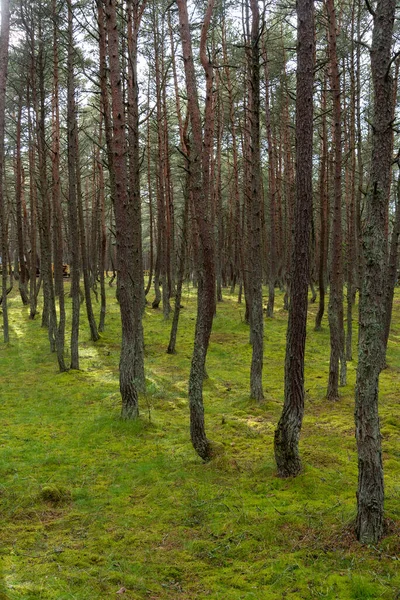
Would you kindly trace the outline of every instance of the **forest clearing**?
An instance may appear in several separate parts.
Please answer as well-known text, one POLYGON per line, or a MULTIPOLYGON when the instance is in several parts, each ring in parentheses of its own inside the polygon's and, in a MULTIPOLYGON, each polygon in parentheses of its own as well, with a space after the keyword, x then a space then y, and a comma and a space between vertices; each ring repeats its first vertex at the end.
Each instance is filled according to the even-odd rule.
POLYGON ((380 545, 361 546, 355 536, 357 460, 354 426, 355 361, 348 364, 348 385, 340 390, 339 402, 326 401, 326 383, 329 367, 329 332, 326 318, 321 331, 313 331, 317 306, 310 303, 305 371, 306 403, 300 447, 304 470, 297 478, 278 479, 273 454, 273 439, 283 400, 284 343, 288 312, 282 310, 283 296, 277 292, 276 317, 265 322, 264 402, 249 400, 248 384, 251 350, 248 327, 243 320, 244 308, 228 290, 223 291, 224 302, 218 304, 208 355, 204 397, 208 435, 220 448, 220 455, 205 465, 190 444, 187 390, 195 322, 195 292, 185 287, 176 355, 166 354, 171 324, 163 320, 162 312, 147 305, 144 318, 147 393, 139 398, 140 417, 137 421, 121 420, 118 366, 120 347, 120 319, 114 288, 108 288, 108 324, 99 341, 93 343, 86 323, 80 341, 81 371, 58 372, 55 355, 49 352, 47 335, 39 320, 31 321, 15 292, 10 302, 11 343, 0 347, 1 401, 1 478, 0 499, 2 527, 1 598, 9 600, 102 600, 109 598, 177 600, 201 599, 258 600, 327 598, 344 600, 395 599, 400 592, 400 452, 400 420, 397 400, 400 381, 400 296, 396 289, 393 325, 388 347, 388 367, 381 374, 380 403, 386 499, 386 531, 380 545))

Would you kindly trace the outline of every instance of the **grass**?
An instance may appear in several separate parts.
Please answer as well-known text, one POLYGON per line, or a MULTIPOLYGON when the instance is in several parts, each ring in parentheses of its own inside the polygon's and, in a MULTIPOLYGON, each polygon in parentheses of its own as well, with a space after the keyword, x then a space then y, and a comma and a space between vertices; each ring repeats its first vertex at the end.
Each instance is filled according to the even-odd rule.
POLYGON ((388 532, 379 547, 360 547, 353 535, 357 465, 353 419, 355 363, 348 365, 348 385, 341 389, 341 401, 332 405, 325 400, 329 360, 329 338, 326 320, 320 333, 312 331, 316 307, 310 306, 306 367, 306 414, 300 443, 304 472, 294 480, 277 479, 273 456, 273 433, 282 407, 284 348, 287 316, 278 293, 276 317, 265 322, 265 401, 261 406, 249 400, 249 369, 251 354, 243 307, 225 290, 225 301, 218 305, 207 364, 208 376, 204 395, 208 436, 224 447, 224 454, 204 465, 193 452, 188 435, 187 385, 195 320, 195 298, 191 290, 185 290, 176 356, 166 354, 170 324, 163 321, 162 312, 146 308, 145 321, 147 393, 141 399, 141 418, 135 423, 119 419, 118 367, 120 335, 118 307, 113 299, 115 288, 109 290, 108 327, 98 343, 91 343, 82 310, 81 370, 60 374, 39 320, 30 321, 16 294, 10 301, 10 345, 0 344, 0 517, 3 523, 0 563, 0 600, 102 600, 107 598, 184 600, 209 598, 214 600, 333 599, 348 600, 400 597, 400 461, 398 395, 400 372, 400 296, 396 295, 393 331, 389 343, 389 367, 381 375, 380 404, 384 457, 388 532))

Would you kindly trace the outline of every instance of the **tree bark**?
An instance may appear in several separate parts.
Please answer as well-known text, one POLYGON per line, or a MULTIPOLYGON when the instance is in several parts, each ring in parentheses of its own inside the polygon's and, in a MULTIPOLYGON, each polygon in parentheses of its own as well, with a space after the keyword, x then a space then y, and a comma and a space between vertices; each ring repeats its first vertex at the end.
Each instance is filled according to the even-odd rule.
POLYGON ((71 274, 71 284, 70 293, 72 300, 72 310, 71 341, 70 345, 71 351, 71 361, 70 365, 71 369, 79 370, 79 351, 78 347, 79 339, 80 304, 79 285, 80 278, 79 267, 79 234, 77 200, 76 161, 75 156, 76 148, 75 139, 76 117, 74 71, 73 28, 73 18, 71 0, 67 0, 68 12, 68 54, 67 58, 68 64, 67 99, 68 127, 67 136, 68 146, 68 219, 70 236, 71 274))
POLYGON ((275 433, 274 446, 278 475, 282 477, 296 476, 301 470, 301 463, 298 445, 304 410, 304 358, 306 334, 310 253, 310 240, 312 213, 312 164, 313 130, 314 30, 314 7, 313 0, 298 0, 297 5, 298 24, 297 53, 296 136, 296 198, 294 228, 294 238, 291 268, 291 289, 285 363, 285 395, 283 411, 275 433))
POLYGON ((128 50, 129 54, 128 69, 128 115, 129 195, 132 206, 132 211, 133 261, 132 291, 133 295, 133 319, 135 327, 135 348, 133 360, 134 378, 139 391, 145 391, 144 350, 144 338, 142 322, 142 314, 144 310, 145 300, 143 280, 142 231, 142 223, 140 183, 139 131, 138 79, 137 74, 137 47, 140 22, 147 1, 130 0, 128 7, 128 50))
POLYGON ((268 59, 266 47, 266 41, 264 41, 263 50, 264 73, 266 90, 265 95, 265 121, 268 150, 268 171, 269 175, 268 180, 269 206, 269 248, 268 271, 268 285, 269 289, 267 309, 267 317, 272 318, 274 313, 275 291, 276 271, 277 263, 276 232, 276 198, 277 194, 276 173, 275 148, 272 137, 271 114, 271 87, 268 64, 268 59))
POLYGON ((326 115, 326 78, 325 76, 321 87, 321 106, 322 116, 321 135, 320 158, 319 192, 320 208, 320 224, 318 278, 319 290, 319 304, 315 324, 315 331, 321 330, 321 324, 325 309, 326 281, 327 247, 327 223, 328 213, 327 168, 327 138, 326 115))
POLYGON ((262 209, 261 186, 260 127, 260 73, 259 24, 260 18, 257 0, 251 0, 252 23, 251 32, 251 49, 249 53, 250 64, 249 69, 249 82, 250 144, 251 176, 250 201, 250 228, 251 234, 249 263, 251 292, 251 317, 250 321, 252 350, 252 358, 250 376, 250 397, 260 402, 264 397, 262 384, 264 331, 263 316, 262 291, 262 209))
POLYGON ((22 171, 21 148, 21 127, 22 105, 22 96, 20 93, 19 97, 16 136, 16 148, 15 171, 15 185, 16 207, 16 216, 19 266, 18 273, 19 273, 18 284, 21 299, 24 305, 29 305, 29 297, 27 291, 28 271, 26 263, 26 250, 25 246, 24 233, 22 209, 22 197, 23 193, 22 186, 22 171))
POLYGON ((382 298, 387 259, 386 227, 392 156, 393 82, 391 71, 391 52, 396 0, 378 0, 374 20, 371 51, 371 64, 374 99, 372 137, 372 155, 369 188, 366 200, 366 217, 363 240, 364 267, 359 317, 359 350, 356 389, 356 404, 355 415, 358 456, 358 479, 356 531, 358 539, 363 543, 376 543, 383 534, 384 488, 380 428, 378 410, 378 383, 385 352, 383 337, 385 318, 384 305, 382 298))
POLYGON ((330 333, 330 362, 327 398, 334 401, 339 399, 339 362, 341 371, 341 385, 345 385, 345 368, 346 362, 344 351, 343 298, 343 267, 342 244, 342 115, 340 92, 340 79, 336 45, 336 16, 334 0, 327 0, 326 5, 328 17, 328 24, 329 51, 334 127, 334 197, 332 213, 331 257, 330 274, 330 288, 328 314, 330 333))
MULTIPOLYGON (((189 382, 190 427, 192 444, 201 458, 206 461, 211 459, 213 454, 212 445, 207 438, 205 430, 203 395, 203 383, 205 371, 205 364, 215 307, 215 277, 213 231, 212 224, 210 220, 210 199, 203 185, 203 139, 201 121, 190 31, 186 0, 177 0, 179 15, 188 105, 193 136, 190 168, 191 176, 193 206, 199 238, 198 274, 199 278, 197 314, 194 347, 189 382)), ((213 0, 209 0, 203 28, 208 26, 213 6, 213 0)), ((207 96, 206 103, 211 100, 207 96)))
POLYGON ((111 145, 115 182, 115 197, 114 201, 116 226, 118 285, 122 330, 122 338, 120 362, 120 389, 122 400, 122 407, 121 414, 123 418, 130 419, 138 418, 139 412, 137 383, 135 376, 135 353, 136 345, 135 336, 137 329, 135 319, 134 302, 141 302, 141 297, 135 296, 135 292, 138 288, 139 275, 142 284, 143 273, 137 273, 135 269, 135 262, 134 234, 132 226, 133 216, 133 202, 128 193, 128 177, 126 159, 125 126, 125 120, 119 52, 119 34, 117 25, 116 0, 103 0, 105 8, 108 43, 112 108, 112 136, 111 145))
POLYGON ((52 207, 54 231, 53 236, 54 272, 55 295, 58 296, 59 312, 58 324, 57 321, 57 315, 54 309, 56 350, 60 371, 62 372, 66 370, 64 354, 65 342, 65 328, 66 320, 64 290, 63 279, 63 247, 61 193, 60 170, 60 126, 59 103, 59 75, 58 52, 58 25, 56 0, 53 0, 52 5, 53 29, 53 86, 52 109, 52 207))
POLYGON ((9 329, 7 299, 7 238, 8 238, 4 188, 4 145, 5 121, 5 107, 6 91, 9 47, 10 13, 9 0, 2 0, 0 5, 1 11, 0 53, 0 205, 1 239, 2 271, 2 300, 3 324, 3 336, 5 344, 9 342, 9 329))
MULTIPOLYGON (((385 313, 384 339, 385 357, 386 358, 387 345, 389 337, 395 287, 398 276, 397 267, 398 269, 398 256, 400 229, 400 175, 399 173, 397 183, 395 217, 391 238, 389 257, 385 279, 384 297, 385 313)), ((386 360, 384 360, 383 367, 386 367, 386 360)))

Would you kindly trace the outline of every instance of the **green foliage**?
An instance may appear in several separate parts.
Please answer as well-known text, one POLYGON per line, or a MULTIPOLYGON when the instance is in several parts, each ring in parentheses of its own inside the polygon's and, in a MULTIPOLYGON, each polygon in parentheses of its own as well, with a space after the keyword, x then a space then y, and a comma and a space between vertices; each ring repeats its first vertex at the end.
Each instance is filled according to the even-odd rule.
POLYGON ((191 290, 185 290, 176 356, 166 354, 170 324, 163 321, 162 313, 146 308, 145 323, 147 394, 141 398, 141 418, 135 422, 121 420, 118 388, 119 332, 118 307, 112 298, 115 290, 110 289, 107 329, 98 343, 90 343, 88 330, 81 330, 82 371, 59 374, 39 320, 31 322, 15 294, 10 303, 11 344, 0 346, 1 419, 0 438, 0 517, 3 523, 0 568, 0 600, 101 600, 118 596, 127 599, 173 599, 256 600, 328 598, 343 599, 395 598, 400 591, 399 476, 400 469, 398 399, 399 368, 399 298, 395 303, 395 323, 389 345, 388 367, 381 376, 381 414, 387 498, 388 533, 379 547, 361 547, 353 536, 357 466, 353 416, 355 365, 349 364, 349 382, 339 403, 328 404, 325 397, 329 363, 328 327, 325 321, 321 332, 313 331, 316 306, 310 306, 306 367, 306 413, 300 446, 305 471, 293 481, 276 478, 273 454, 273 434, 282 406, 284 347, 287 317, 278 294, 276 319, 266 321, 265 364, 266 401, 261 405, 249 401, 249 369, 251 354, 242 307, 227 292, 217 310, 207 364, 208 376, 204 391, 208 434, 218 448, 216 459, 204 466, 191 449, 188 430, 187 385, 194 331, 195 297, 191 290))

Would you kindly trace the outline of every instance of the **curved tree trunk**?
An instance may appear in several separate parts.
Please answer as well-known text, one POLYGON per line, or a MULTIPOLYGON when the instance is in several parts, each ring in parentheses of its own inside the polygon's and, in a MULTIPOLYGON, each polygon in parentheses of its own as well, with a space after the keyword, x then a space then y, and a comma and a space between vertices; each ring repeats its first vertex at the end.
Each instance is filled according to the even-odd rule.
MULTIPOLYGON (((203 139, 191 39, 186 0, 176 0, 178 5, 188 104, 193 137, 190 167, 193 205, 199 238, 198 261, 198 299, 195 337, 189 382, 190 429, 193 447, 202 459, 206 461, 212 459, 212 446, 206 435, 205 430, 203 395, 203 383, 205 371, 205 364, 215 309, 215 279, 213 229, 210 220, 210 202, 207 175, 204 166, 208 168, 206 159, 203 153, 203 139)), ((213 5, 213 0, 209 0, 207 11, 202 31, 202 38, 204 42, 211 16, 213 5)), ((207 94, 206 104, 213 100, 207 94)), ((210 76, 206 69, 206 78, 210 76)), ((207 121, 204 127, 210 127, 207 121)), ((207 136, 205 135, 205 148, 207 136)))

